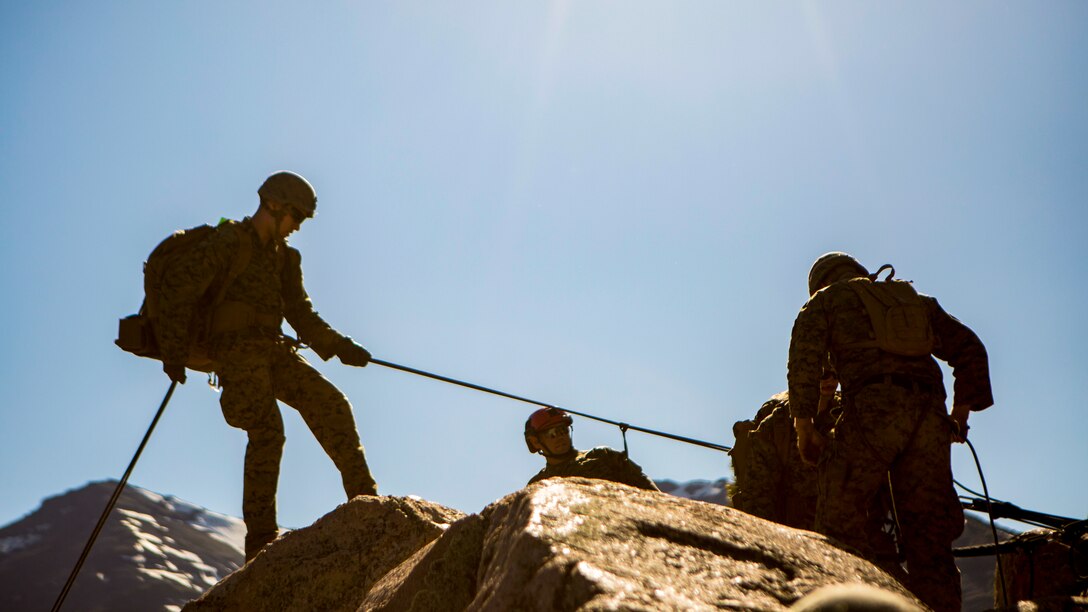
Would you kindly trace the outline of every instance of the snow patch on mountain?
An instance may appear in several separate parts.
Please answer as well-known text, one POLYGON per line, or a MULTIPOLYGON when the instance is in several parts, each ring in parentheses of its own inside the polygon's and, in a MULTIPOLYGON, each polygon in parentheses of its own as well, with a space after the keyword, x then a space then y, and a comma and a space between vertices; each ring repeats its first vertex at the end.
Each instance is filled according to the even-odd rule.
MULTIPOLYGON (((177 610, 241 566, 244 561, 244 524, 240 519, 208 511, 192 503, 128 485, 119 498, 70 592, 68 601, 78 601, 86 609, 133 610, 177 610)), ((0 610, 47 609, 59 593, 116 486, 115 480, 90 484, 44 501, 39 509, 15 523, 0 528, 0 610)))
POLYGON ((660 480, 654 481, 661 491, 680 497, 722 505, 730 505, 727 491, 728 479, 720 478, 714 481, 699 479, 683 482, 678 482, 670 480, 660 480))

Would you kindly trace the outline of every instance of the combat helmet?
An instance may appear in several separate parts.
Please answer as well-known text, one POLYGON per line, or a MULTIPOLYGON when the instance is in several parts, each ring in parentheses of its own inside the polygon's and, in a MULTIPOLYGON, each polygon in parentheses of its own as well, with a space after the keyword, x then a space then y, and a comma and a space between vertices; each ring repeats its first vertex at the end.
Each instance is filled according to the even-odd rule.
POLYGON ((847 253, 835 251, 821 255, 813 264, 808 275, 808 289, 811 296, 826 285, 826 281, 834 271, 843 266, 848 266, 853 268, 858 272, 858 276, 868 276, 868 270, 863 266, 852 256, 847 253))
POLYGON ((537 436, 542 432, 560 425, 571 426, 573 422, 572 417, 564 411, 555 407, 546 407, 538 410, 531 414, 525 423, 524 434, 526 443, 528 448, 531 453, 536 453, 537 450, 528 438, 531 436, 537 436))
POLYGON ((258 189, 258 193, 262 201, 266 199, 272 200, 286 204, 306 218, 312 218, 316 211, 317 196, 313 186, 304 178, 298 174, 288 171, 281 171, 270 175, 258 189))

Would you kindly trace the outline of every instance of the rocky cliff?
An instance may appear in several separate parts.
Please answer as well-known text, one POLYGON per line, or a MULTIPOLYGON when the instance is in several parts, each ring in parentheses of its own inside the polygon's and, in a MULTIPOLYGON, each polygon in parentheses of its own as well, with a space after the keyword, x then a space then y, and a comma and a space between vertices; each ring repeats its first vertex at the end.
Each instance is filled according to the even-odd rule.
MULTIPOLYGON (((199 606, 227 608, 229 600, 246 601, 263 596, 282 600, 288 609, 355 609, 371 594, 402 602, 420 583, 431 585, 429 591, 456 594, 442 597, 442 603, 475 599, 478 565, 459 562, 454 572, 423 572, 404 562, 414 555, 479 557, 482 535, 494 524, 492 507, 472 516, 413 498, 382 498, 344 505, 308 528, 285 534, 260 562, 227 577, 243 564, 241 545, 244 528, 239 519, 207 511, 199 506, 130 485, 121 497, 65 605, 65 610, 175 611, 224 580, 199 606)), ((0 529, 0 610, 44 610, 54 601, 116 482, 99 482, 47 499, 37 511, 0 529)), ((993 556, 958 559, 963 575, 964 611, 989 610, 993 605, 993 556)), ((725 504, 725 480, 680 482, 657 481, 662 490, 678 496, 725 504)), ((991 540, 990 530, 971 515, 958 545, 985 544, 991 540)), ((1031 565, 1028 577, 1045 573, 1031 565)))
POLYGON ((432 503, 406 498, 355 498, 311 526, 285 535, 241 569, 184 609, 194 611, 225 610, 575 610, 627 609, 632 610, 784 610, 818 587, 841 583, 863 583, 915 601, 893 578, 822 536, 777 525, 729 508, 597 480, 554 479, 514 492, 471 516, 432 503))

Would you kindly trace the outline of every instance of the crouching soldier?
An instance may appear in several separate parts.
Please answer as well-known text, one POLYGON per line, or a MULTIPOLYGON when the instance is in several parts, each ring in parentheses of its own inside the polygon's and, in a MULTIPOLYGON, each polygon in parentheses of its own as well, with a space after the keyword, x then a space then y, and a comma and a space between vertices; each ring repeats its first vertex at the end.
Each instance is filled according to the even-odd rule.
POLYGON ((572 444, 572 419, 569 414, 557 408, 551 407, 535 411, 525 423, 524 436, 529 452, 542 454, 546 460, 546 466, 529 480, 528 484, 555 477, 581 477, 607 480, 652 491, 659 490, 653 481, 645 475, 640 467, 628 458, 627 454, 607 447, 597 447, 587 451, 578 451, 572 444))

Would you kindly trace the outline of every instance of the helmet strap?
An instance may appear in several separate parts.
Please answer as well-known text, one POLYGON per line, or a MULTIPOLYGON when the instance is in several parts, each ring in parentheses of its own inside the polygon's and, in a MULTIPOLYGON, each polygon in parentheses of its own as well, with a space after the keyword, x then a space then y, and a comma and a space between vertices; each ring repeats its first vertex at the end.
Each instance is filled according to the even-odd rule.
POLYGON ((890 270, 889 274, 885 280, 888 281, 892 280, 894 277, 895 271, 894 267, 890 264, 883 264, 877 271, 873 273, 868 275, 869 280, 875 282, 877 281, 880 274, 885 270, 890 270))

